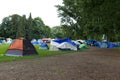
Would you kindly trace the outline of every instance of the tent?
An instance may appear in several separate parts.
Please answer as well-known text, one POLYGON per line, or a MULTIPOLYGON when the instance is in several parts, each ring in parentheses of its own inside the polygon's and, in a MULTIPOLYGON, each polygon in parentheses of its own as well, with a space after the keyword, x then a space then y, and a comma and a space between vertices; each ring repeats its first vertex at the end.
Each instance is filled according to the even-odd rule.
POLYGON ((56 38, 52 41, 59 43, 60 44, 64 42, 67 42, 73 45, 74 47, 76 44, 70 40, 70 38, 66 38, 62 39, 58 38, 56 38))
POLYGON ((10 38, 6 38, 7 42, 7 44, 11 44, 12 43, 12 39, 10 38))
POLYGON ((39 44, 38 43, 36 39, 32 39, 31 42, 33 45, 35 44, 39 44))
POLYGON ((50 50, 55 50, 53 51, 62 50, 77 50, 77 47, 75 43, 73 42, 68 38, 61 39, 57 38, 53 39, 55 40, 51 40, 50 45, 50 50))
POLYGON ((57 47, 61 50, 77 50, 77 47, 72 45, 73 44, 71 44, 67 42, 64 42, 62 43, 58 46, 57 47))
POLYGON ((79 47, 80 49, 84 49, 88 48, 87 44, 80 44, 79 47))
POLYGON ((120 47, 120 42, 117 42, 116 45, 118 47, 120 47))
POLYGON ((59 50, 57 46, 60 44, 56 42, 55 42, 52 40, 51 39, 50 46, 50 50, 53 51, 58 51, 59 50))
POLYGON ((97 46, 97 47, 101 48, 102 43, 99 41, 95 41, 93 44, 93 46, 97 46))
POLYGON ((103 43, 102 41, 101 48, 113 48, 117 46, 113 43, 108 41, 104 41, 103 43))
POLYGON ((40 39, 37 40, 38 44, 42 44, 44 42, 40 39))
POLYGON ((0 43, 2 43, 4 41, 0 39, 0 43))
POLYGON ((34 47, 31 43, 31 42, 27 40, 22 38, 17 38, 19 39, 16 39, 12 42, 8 48, 8 49, 5 54, 7 56, 18 56, 31 55, 37 54, 37 53, 34 47))
POLYGON ((40 44, 40 49, 49 49, 48 45, 44 42, 40 44))

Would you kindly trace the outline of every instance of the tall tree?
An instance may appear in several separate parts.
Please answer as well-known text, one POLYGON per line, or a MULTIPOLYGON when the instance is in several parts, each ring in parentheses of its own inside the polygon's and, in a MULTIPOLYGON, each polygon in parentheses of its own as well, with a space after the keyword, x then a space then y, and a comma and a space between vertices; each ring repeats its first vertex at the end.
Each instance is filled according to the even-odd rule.
POLYGON ((38 34, 34 36, 38 37, 36 38, 49 37, 50 37, 50 32, 51 30, 49 26, 46 26, 40 17, 37 17, 33 19, 33 23, 34 27, 33 33, 38 34))
POLYGON ((29 17, 27 21, 27 25, 25 29, 26 29, 26 38, 31 40, 32 38, 33 33, 32 35, 33 25, 33 21, 31 13, 30 13, 29 17))
POLYGON ((19 25, 18 26, 20 27, 17 28, 16 39, 17 37, 21 37, 25 38, 26 36, 25 37, 26 33, 26 29, 25 31, 26 23, 26 16, 24 14, 20 19, 19 25))

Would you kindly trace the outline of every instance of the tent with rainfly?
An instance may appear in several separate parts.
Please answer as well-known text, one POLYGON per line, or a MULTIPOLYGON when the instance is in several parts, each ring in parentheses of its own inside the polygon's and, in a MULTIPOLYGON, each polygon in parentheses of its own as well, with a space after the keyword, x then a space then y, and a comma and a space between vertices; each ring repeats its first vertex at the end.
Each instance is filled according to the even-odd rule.
POLYGON ((37 54, 37 52, 34 47, 31 43, 31 42, 27 40, 22 38, 17 38, 19 39, 16 39, 12 42, 8 48, 8 49, 5 54, 7 56, 18 56, 31 55, 37 54))
POLYGON ((58 38, 53 39, 55 40, 51 40, 50 45, 50 50, 55 50, 53 51, 62 50, 77 50, 76 44, 69 39, 71 38, 66 38, 62 39, 58 38))

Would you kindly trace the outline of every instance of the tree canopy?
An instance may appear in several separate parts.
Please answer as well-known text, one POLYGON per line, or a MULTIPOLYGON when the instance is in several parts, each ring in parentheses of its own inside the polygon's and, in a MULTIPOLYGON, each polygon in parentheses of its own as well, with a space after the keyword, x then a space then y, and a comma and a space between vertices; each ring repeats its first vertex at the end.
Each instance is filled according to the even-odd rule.
POLYGON ((67 28, 68 26, 71 32, 72 31, 74 35, 70 35, 74 38, 78 38, 89 39, 89 38, 96 39, 100 40, 103 34, 107 35, 107 39, 112 41, 116 40, 120 40, 120 26, 119 22, 120 20, 120 0, 63 0, 63 5, 58 5, 56 6, 59 12, 59 17, 63 18, 61 20, 61 21, 64 26, 65 24, 67 28))
POLYGON ((4 18, 1 24, 0 25, 0 31, 1 37, 3 37, 8 38, 6 37, 14 38, 23 37, 27 39, 38 38, 46 37, 50 37, 50 31, 51 31, 49 26, 46 26, 40 17, 37 17, 33 19, 31 13, 30 14, 28 18, 26 18, 26 15, 21 16, 17 14, 14 14, 4 18))

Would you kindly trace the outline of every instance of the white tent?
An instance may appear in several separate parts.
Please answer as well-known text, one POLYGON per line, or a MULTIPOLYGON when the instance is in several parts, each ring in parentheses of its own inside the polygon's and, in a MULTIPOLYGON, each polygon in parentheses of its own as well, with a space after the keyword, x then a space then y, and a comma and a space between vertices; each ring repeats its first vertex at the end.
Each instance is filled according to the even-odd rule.
POLYGON ((51 39, 50 46, 50 50, 54 51, 58 51, 59 50, 57 46, 60 44, 56 42, 55 42, 52 40, 51 39))
POLYGON ((73 50, 77 50, 77 47, 72 45, 73 44, 71 44, 67 42, 64 42, 62 43, 56 47, 63 49, 68 49, 73 50))

